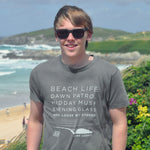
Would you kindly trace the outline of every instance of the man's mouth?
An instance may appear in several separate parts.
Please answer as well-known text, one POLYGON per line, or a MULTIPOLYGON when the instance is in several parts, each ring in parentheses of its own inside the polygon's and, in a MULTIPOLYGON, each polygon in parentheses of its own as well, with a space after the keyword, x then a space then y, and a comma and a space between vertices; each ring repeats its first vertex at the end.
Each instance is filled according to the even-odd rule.
POLYGON ((69 48, 74 48, 78 45, 74 44, 66 44, 65 46, 69 48))

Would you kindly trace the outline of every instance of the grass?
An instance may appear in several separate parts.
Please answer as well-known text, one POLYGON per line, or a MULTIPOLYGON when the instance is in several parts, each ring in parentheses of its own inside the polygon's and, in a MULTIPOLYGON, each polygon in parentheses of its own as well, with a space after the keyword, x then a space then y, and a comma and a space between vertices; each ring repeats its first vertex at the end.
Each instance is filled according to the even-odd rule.
POLYGON ((3 150, 26 150, 26 146, 27 148, 26 143, 26 131, 25 130, 21 132, 18 136, 13 138, 14 139, 10 139, 12 140, 8 142, 10 143, 4 145, 2 145, 4 146, 0 148, 3 150))
POLYGON ((137 51, 142 54, 150 54, 150 40, 127 40, 121 41, 123 40, 115 40, 111 41, 107 41, 97 42, 93 42, 89 43, 88 48, 87 50, 96 52, 107 53, 113 53, 113 52, 117 53, 121 53, 137 51))

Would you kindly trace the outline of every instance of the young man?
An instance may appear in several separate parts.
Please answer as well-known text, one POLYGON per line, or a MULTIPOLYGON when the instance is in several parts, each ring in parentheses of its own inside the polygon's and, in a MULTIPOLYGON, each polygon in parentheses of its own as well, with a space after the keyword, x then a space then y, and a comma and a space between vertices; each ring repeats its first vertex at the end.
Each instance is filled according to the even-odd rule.
POLYGON ((55 18, 54 27, 56 39, 59 43, 61 48, 61 56, 50 60, 37 66, 31 73, 30 82, 31 111, 28 125, 27 144, 28 150, 38 150, 43 132, 44 130, 44 135, 43 150, 121 150, 125 150, 126 145, 127 133, 126 106, 128 106, 128 99, 121 77, 119 70, 113 65, 97 57, 87 55, 85 50, 88 45, 88 42, 91 38, 93 31, 92 23, 90 17, 80 8, 73 6, 63 6, 58 12, 55 18))

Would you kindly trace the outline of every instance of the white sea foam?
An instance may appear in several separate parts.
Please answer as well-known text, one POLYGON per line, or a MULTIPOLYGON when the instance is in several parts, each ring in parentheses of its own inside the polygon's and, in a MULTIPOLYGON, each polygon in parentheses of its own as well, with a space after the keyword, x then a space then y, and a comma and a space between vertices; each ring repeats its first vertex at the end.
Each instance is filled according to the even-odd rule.
POLYGON ((16 55, 17 56, 23 56, 23 51, 21 50, 13 50, 13 51, 16 55))
POLYGON ((121 71, 131 66, 133 64, 124 65, 126 64, 119 64, 115 65, 117 66, 120 71, 121 71))
POLYGON ((37 44, 33 45, 0 45, 0 50, 45 50, 56 49, 60 49, 60 47, 58 46, 53 46, 42 44, 39 45, 37 44))
POLYGON ((0 71, 1 69, 6 70, 7 68, 7 70, 22 69, 31 69, 33 68, 40 63, 44 62, 45 61, 47 60, 39 60, 25 59, 0 59, 0 71))
POLYGON ((12 92, 13 95, 16 95, 17 93, 17 91, 12 92))
POLYGON ((11 51, 7 50, 0 50, 0 53, 5 54, 9 53, 11 51))
POLYGON ((14 59, 10 59, 6 58, 8 59, 0 59, 0 66, 3 65, 7 66, 7 65, 11 64, 11 65, 18 62, 20 60, 14 59))
POLYGON ((12 72, 0 72, 0 76, 10 75, 11 74, 15 73, 15 71, 10 71, 12 72))
POLYGON ((0 45, 0 59, 4 58, 4 55, 5 57, 8 53, 12 53, 12 52, 16 54, 16 56, 23 56, 23 51, 28 50, 58 50, 61 48, 58 46, 53 46, 41 44, 42 45, 0 45))
POLYGON ((1 59, 5 56, 11 51, 7 50, 0 50, 0 59, 1 59))
POLYGON ((41 45, 23 45, 24 48, 30 50, 44 50, 57 49, 61 49, 59 48, 61 47, 57 46, 43 45, 45 44, 41 45))

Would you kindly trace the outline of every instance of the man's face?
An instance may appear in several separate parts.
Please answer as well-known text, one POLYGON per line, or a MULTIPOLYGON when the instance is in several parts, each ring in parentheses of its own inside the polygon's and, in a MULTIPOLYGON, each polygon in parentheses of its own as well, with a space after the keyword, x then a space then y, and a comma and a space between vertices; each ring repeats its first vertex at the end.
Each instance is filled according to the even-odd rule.
MULTIPOLYGON (((79 39, 75 38, 72 33, 69 33, 68 37, 64 39, 59 39, 56 34, 56 42, 57 40, 60 44, 60 45, 62 52, 62 57, 65 59, 71 58, 72 59, 77 59, 82 58, 85 54, 85 44, 87 39, 89 41, 91 38, 92 34, 87 31, 85 31, 83 37, 79 39)), ((61 24, 61 25, 56 28, 59 29, 65 29, 69 30, 78 29, 84 29, 84 27, 83 26, 77 27, 72 24, 69 20, 64 19, 61 24)))

